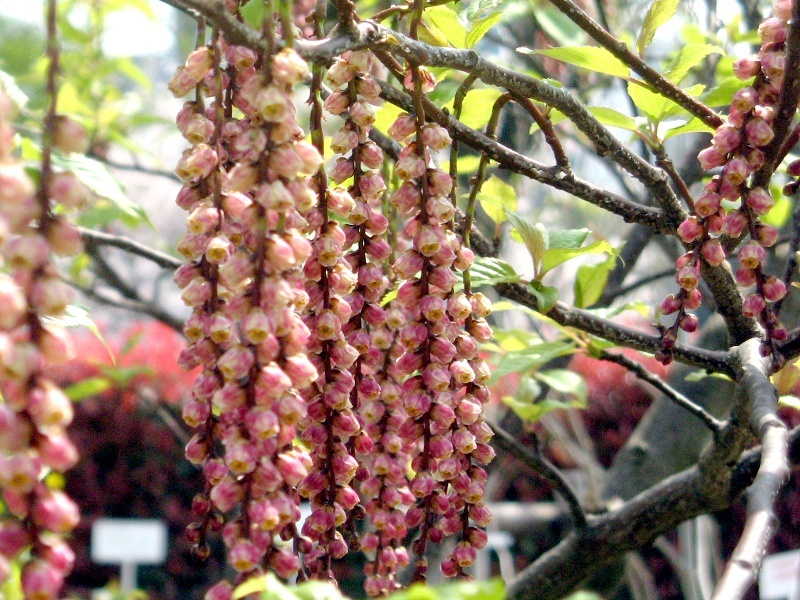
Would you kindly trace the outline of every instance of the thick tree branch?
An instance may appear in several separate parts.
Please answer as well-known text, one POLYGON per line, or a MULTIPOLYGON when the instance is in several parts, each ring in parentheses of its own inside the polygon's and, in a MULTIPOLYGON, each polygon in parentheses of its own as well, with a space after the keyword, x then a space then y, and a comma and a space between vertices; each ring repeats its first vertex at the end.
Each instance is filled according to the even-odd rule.
POLYGON ((750 429, 762 444, 762 454, 760 466, 753 482, 748 491, 747 518, 741 538, 715 590, 712 600, 737 600, 744 597, 752 586, 757 576, 766 547, 775 532, 777 520, 774 510, 775 496, 789 475, 787 452, 787 429, 776 413, 777 393, 769 378, 769 362, 760 355, 760 340, 750 340, 732 350, 740 371, 739 381, 750 406, 750 429))
MULTIPOLYGON (((762 454, 762 447, 747 452, 734 464, 729 488, 725 490, 718 489, 712 494, 706 494, 700 469, 696 466, 670 477, 633 498, 621 507, 604 515, 587 515, 587 529, 577 532, 573 531, 562 541, 521 572, 508 586, 509 600, 554 600, 564 597, 588 578, 620 560, 626 552, 645 546, 659 535, 696 516, 728 507, 753 482, 762 454)), ((791 432, 792 446, 800 445, 800 427, 791 432)))

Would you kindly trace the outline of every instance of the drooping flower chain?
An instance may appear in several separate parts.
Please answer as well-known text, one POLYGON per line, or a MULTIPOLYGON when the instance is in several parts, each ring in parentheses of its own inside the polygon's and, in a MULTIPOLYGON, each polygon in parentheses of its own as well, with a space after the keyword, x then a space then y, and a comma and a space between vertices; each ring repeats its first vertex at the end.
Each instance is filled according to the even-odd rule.
POLYGON ((367 137, 375 116, 371 105, 379 103, 380 87, 370 74, 373 58, 368 51, 346 52, 327 72, 327 81, 337 88, 325 102, 330 111, 347 115, 344 125, 333 137, 332 147, 335 152, 346 155, 337 160, 332 171, 334 182, 339 183, 350 177, 354 180, 348 191, 355 201, 346 230, 349 244, 356 246, 346 257, 358 274, 358 283, 349 300, 355 312, 345 327, 348 338, 359 353, 354 369, 356 382, 354 400, 372 446, 371 452, 362 454, 361 492, 365 500, 365 513, 375 532, 366 534, 361 547, 372 559, 364 566, 367 577, 365 589, 370 596, 385 595, 400 587, 394 575, 410 561, 403 543, 407 530, 404 524, 404 509, 414 500, 408 488, 407 469, 408 459, 397 431, 406 418, 400 399, 400 388, 390 375, 392 356, 391 351, 396 332, 389 335, 384 325, 387 319, 386 311, 379 304, 388 283, 383 264, 393 251, 384 237, 389 222, 380 210, 385 184, 379 171, 384 159, 382 150, 367 137))
POLYGON ((724 234, 736 239, 744 234, 750 239, 738 249, 737 256, 740 266, 736 272, 736 282, 743 288, 757 287, 745 296, 742 309, 744 315, 758 320, 766 332, 765 352, 780 360, 771 342, 786 339, 787 331, 778 322, 770 303, 780 301, 786 294, 786 286, 778 277, 764 273, 762 263, 766 256, 766 248, 776 244, 778 233, 775 228, 762 222, 760 218, 768 213, 775 203, 767 189, 747 185, 748 178, 764 164, 763 148, 769 144, 774 136, 772 124, 783 78, 786 48, 785 42, 791 7, 790 0, 778 0, 773 6, 774 16, 766 19, 759 28, 762 45, 758 55, 736 61, 733 72, 744 81, 754 77, 753 83, 734 94, 727 122, 716 130, 710 147, 700 152, 698 158, 704 171, 722 167, 721 173, 713 177, 695 201, 691 215, 678 227, 678 234, 691 249, 678 259, 676 279, 681 288, 678 294, 669 296, 661 303, 660 314, 678 313, 675 322, 662 333, 662 348, 656 357, 664 363, 671 362, 671 350, 677 338, 678 328, 691 333, 698 327, 697 317, 687 311, 697 309, 702 301, 699 286, 701 259, 714 267, 726 261, 726 252, 718 236, 724 234), (739 208, 728 210, 721 205, 723 200, 740 201, 739 208))
POLYGON ((77 450, 65 433, 73 417, 72 403, 63 392, 47 375, 47 366, 71 359, 72 347, 66 331, 49 318, 63 316, 74 297, 71 289, 62 281, 52 261, 52 254, 67 256, 78 253, 82 246, 79 232, 63 214, 56 216, 53 211, 55 203, 68 210, 82 208, 92 195, 72 172, 55 172, 49 157, 53 147, 66 153, 86 151, 87 137, 79 125, 54 113, 54 103, 46 119, 43 159, 38 190, 12 153, 14 133, 11 123, 15 110, 9 98, 0 91, 0 270, 0 403, 0 487, 7 514, 0 524, 0 582, 10 576, 10 560, 22 560, 21 586, 25 597, 45 600, 58 598, 66 575, 71 571, 75 555, 64 539, 79 522, 79 507, 63 492, 50 486, 46 477, 51 472, 64 473, 78 461, 77 450))
MULTIPOLYGON (((316 379, 317 371, 304 353, 310 333, 297 312, 308 303, 300 268, 311 253, 310 243, 298 232, 307 225, 301 214, 313 208, 316 198, 308 177, 322 164, 320 154, 306 142, 294 116, 292 88, 307 76, 307 65, 290 49, 260 59, 249 49, 219 43, 227 62, 226 72, 215 75, 204 47, 194 52, 172 82, 189 77, 197 87, 203 80, 213 92, 220 81, 225 95, 224 122, 219 129, 215 149, 201 142, 186 152, 177 170, 186 184, 177 201, 190 211, 189 233, 178 248, 193 261, 178 271, 175 279, 182 288, 184 301, 195 309, 185 329, 191 345, 181 358, 185 366, 205 365, 183 419, 202 428, 186 449, 190 460, 202 465, 211 486, 207 502, 195 502, 202 518, 212 510, 230 516, 222 531, 230 563, 243 577, 270 568, 286 579, 300 570, 298 552, 310 550, 311 541, 300 536, 296 526, 300 516, 297 488, 312 464, 305 450, 294 444, 296 426, 306 417, 306 405, 298 393, 316 379), (232 105, 243 113, 243 119, 231 118, 232 105), (278 538, 294 542, 290 549, 275 542, 278 538), (202 59, 202 68, 191 67, 202 59)), ((233 588, 225 581, 210 589, 208 598, 228 598, 233 588)), ((178 95, 187 88, 175 85, 178 95)), ((219 113, 213 105, 211 118, 219 113)))
MULTIPOLYGON (((491 517, 482 501, 486 471, 482 468, 495 454, 488 443, 492 433, 479 416, 465 418, 465 408, 481 404, 481 398, 468 392, 468 384, 480 385, 489 378, 488 366, 477 356, 477 341, 486 341, 491 333, 481 314, 476 317, 469 332, 463 332, 466 321, 473 311, 472 304, 465 294, 453 291, 458 278, 456 271, 468 268, 473 260, 472 252, 462 246, 451 225, 455 209, 448 197, 452 184, 450 175, 432 165, 432 152, 448 147, 451 142, 446 130, 433 123, 425 124, 424 115, 401 114, 388 131, 397 142, 412 137, 402 150, 395 167, 395 173, 403 182, 393 198, 400 212, 409 217, 405 232, 413 244, 395 263, 394 270, 404 281, 399 287, 397 300, 407 312, 409 322, 399 334, 406 351, 396 364, 407 378, 403 383, 404 404, 408 418, 398 433, 411 448, 413 477, 410 489, 418 501, 406 513, 406 526, 420 528, 420 535, 411 546, 416 558, 414 580, 424 580, 427 569, 426 549, 428 542, 439 543, 447 536, 459 534, 460 540, 451 556, 442 563, 442 572, 447 576, 459 576, 475 561, 475 554, 483 540, 474 535, 470 521, 484 527, 491 517)), ((410 67, 403 85, 414 94, 429 93, 435 85, 432 75, 423 68, 410 67)))

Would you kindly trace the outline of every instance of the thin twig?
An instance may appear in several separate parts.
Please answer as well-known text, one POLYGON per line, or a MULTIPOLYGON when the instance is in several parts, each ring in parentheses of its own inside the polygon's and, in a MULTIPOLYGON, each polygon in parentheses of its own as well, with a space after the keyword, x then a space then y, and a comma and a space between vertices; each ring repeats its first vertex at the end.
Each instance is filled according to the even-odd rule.
POLYGON ((497 423, 486 421, 495 434, 493 441, 494 445, 510 454, 528 466, 552 486, 553 490, 563 498, 567 504, 571 515, 574 527, 580 529, 586 526, 586 517, 576 493, 563 476, 559 469, 548 460, 537 452, 523 445, 497 423))
POLYGON ((87 245, 104 246, 109 246, 118 248, 146 259, 165 269, 176 269, 184 264, 181 260, 151 248, 141 243, 126 237, 84 228, 79 228, 80 233, 87 245))
POLYGON ((667 79, 638 56, 631 52, 626 44, 611 34, 596 22, 576 4, 570 0, 550 0, 563 14, 638 75, 657 92, 684 108, 690 113, 711 127, 716 128, 723 124, 723 119, 708 107, 686 93, 667 79))
POLYGON ((700 406, 657 376, 651 373, 640 364, 624 355, 603 350, 600 354, 600 358, 621 365, 663 393, 671 400, 702 421, 711 432, 716 436, 723 423, 700 406))
POLYGON ((142 300, 138 301, 123 298, 121 299, 112 297, 95 289, 81 285, 75 282, 68 283, 89 298, 103 304, 141 314, 146 314, 158 320, 180 333, 182 333, 185 319, 177 318, 167 313, 159 307, 142 300))

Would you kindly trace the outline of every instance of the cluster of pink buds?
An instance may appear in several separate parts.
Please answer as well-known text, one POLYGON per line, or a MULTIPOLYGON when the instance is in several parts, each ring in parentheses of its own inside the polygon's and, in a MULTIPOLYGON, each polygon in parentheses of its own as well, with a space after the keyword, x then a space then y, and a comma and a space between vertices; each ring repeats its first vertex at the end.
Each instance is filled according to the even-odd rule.
POLYGON ((355 531, 355 517, 363 514, 359 495, 354 486, 360 463, 374 450, 372 440, 362 432, 363 420, 358 411, 364 398, 371 399, 381 391, 369 368, 381 359, 381 353, 372 346, 368 327, 380 325, 385 317, 379 301, 389 283, 379 262, 389 256, 391 248, 380 236, 388 226, 388 221, 375 207, 386 187, 380 174, 362 167, 378 168, 383 162, 383 152, 367 137, 374 118, 372 104, 376 102, 380 89, 368 73, 372 57, 367 51, 346 52, 327 72, 328 83, 345 88, 335 90, 326 105, 345 117, 344 126, 333 136, 332 148, 339 156, 329 175, 335 185, 352 178, 353 184, 347 189, 327 190, 323 173, 319 176, 320 200, 318 208, 305 215, 314 234, 312 255, 306 263, 304 271, 309 302, 306 322, 311 332, 309 350, 321 375, 315 386, 306 393, 309 418, 304 427, 303 438, 310 447, 314 465, 299 491, 310 499, 312 512, 302 531, 317 544, 304 559, 310 574, 331 578, 330 561, 344 556, 358 541, 355 531), (334 217, 349 221, 349 225, 340 225, 334 217), (357 248, 345 255, 345 249, 357 248))
MULTIPOLYGON (((403 380, 401 392, 407 418, 397 432, 411 456, 412 480, 409 488, 416 500, 406 513, 406 527, 421 530, 411 549, 416 556, 414 580, 424 580, 427 569, 426 549, 428 542, 438 543, 448 536, 460 536, 454 551, 440 566, 447 577, 464 576, 464 569, 472 565, 477 551, 487 542, 482 527, 488 524, 490 515, 482 500, 486 475, 484 467, 495 455, 488 443, 493 434, 481 417, 482 405, 488 396, 484 384, 490 375, 487 364, 478 357, 478 343, 489 340, 491 331, 484 318, 490 311, 489 303, 479 293, 470 297, 456 290, 457 272, 469 268, 474 254, 463 246, 451 227, 455 209, 448 197, 453 184, 450 175, 433 165, 433 153, 450 145, 449 133, 436 123, 425 123, 424 115, 401 114, 389 130, 393 139, 405 144, 394 169, 402 183, 392 198, 400 213, 409 218, 403 232, 412 243, 393 265, 401 283, 396 300, 406 313, 406 323, 398 335, 405 352, 395 363, 403 380)), ((414 95, 430 92, 436 80, 424 69, 411 67, 403 83, 414 95)))
POLYGON ((714 175, 694 202, 692 213, 678 228, 678 234, 690 250, 676 262, 676 279, 681 289, 677 295, 670 295, 662 303, 660 312, 665 315, 677 313, 675 323, 663 331, 661 351, 656 356, 666 365, 671 359, 679 328, 690 333, 698 327, 697 317, 687 312, 699 307, 702 299, 699 287, 701 259, 713 267, 726 262, 726 253, 719 236, 724 234, 735 240, 745 235, 748 239, 737 251, 738 267, 735 280, 743 288, 756 288, 745 296, 742 309, 745 316, 757 319, 764 328, 767 340, 763 350, 779 360, 771 342, 786 339, 787 331, 778 322, 770 304, 783 299, 787 290, 783 281, 763 272, 762 263, 766 256, 766 248, 776 244, 778 233, 775 228, 762 222, 760 218, 768 213, 775 203, 769 191, 761 187, 748 185, 748 178, 764 164, 764 149, 774 138, 772 125, 783 78, 786 48, 785 43, 791 7, 790 0, 778 0, 773 6, 774 16, 766 19, 758 29, 762 44, 758 55, 740 59, 734 65, 735 75, 744 80, 752 80, 751 84, 734 94, 727 122, 717 129, 712 139, 712 145, 699 153, 698 158, 704 170, 721 169, 719 174, 714 175), (740 202, 737 208, 727 209, 722 205, 723 200, 740 202))
POLYGON ((72 173, 54 172, 48 156, 54 146, 65 153, 85 149, 86 135, 80 126, 64 117, 48 118, 45 128, 45 149, 38 190, 23 168, 12 156, 14 107, 8 97, 0 91, 0 268, 0 395, 0 488, 6 513, 0 523, 0 582, 9 578, 12 560, 22 561, 21 585, 25 597, 46 600, 58 598, 64 579, 74 564, 74 553, 64 540, 79 521, 79 507, 60 490, 48 486, 47 474, 54 472, 63 473, 78 461, 77 451, 65 432, 74 415, 71 401, 47 375, 48 365, 62 363, 71 358, 72 348, 68 334, 52 318, 62 316, 74 297, 70 288, 61 280, 52 261, 52 253, 63 256, 78 253, 82 241, 76 228, 61 214, 56 216, 52 209, 57 202, 64 209, 80 208, 92 195, 72 173))
MULTIPOLYGON (((282 578, 290 578, 302 568, 297 554, 311 551, 312 540, 299 534, 297 523, 300 517, 298 488, 306 479, 313 464, 306 450, 295 442, 300 424, 307 418, 306 404, 300 394, 318 378, 318 370, 306 354, 311 332, 299 315, 310 299, 304 288, 303 266, 312 254, 312 245, 300 232, 309 227, 304 215, 315 207, 316 193, 311 178, 323 161, 318 151, 307 141, 295 118, 293 88, 308 77, 307 65, 291 48, 261 58, 245 47, 227 45, 219 35, 211 46, 195 51, 177 79, 190 77, 198 91, 178 116, 178 126, 193 146, 186 151, 176 170, 185 184, 176 202, 189 213, 186 233, 178 248, 189 262, 175 273, 184 302, 194 309, 184 328, 190 344, 179 359, 183 367, 203 366, 184 410, 184 420, 198 430, 186 448, 188 460, 203 467, 208 489, 195 498, 193 509, 200 519, 187 530, 200 557, 209 553, 204 539, 209 529, 221 529, 229 561, 241 580, 269 568, 282 578), (205 107, 203 91, 213 100, 205 107), (204 64, 205 70, 189 68, 196 63, 204 64), (232 117, 234 107, 240 111, 241 118, 232 117)), ((230 599, 233 587, 225 580, 208 591, 209 600, 230 599)))

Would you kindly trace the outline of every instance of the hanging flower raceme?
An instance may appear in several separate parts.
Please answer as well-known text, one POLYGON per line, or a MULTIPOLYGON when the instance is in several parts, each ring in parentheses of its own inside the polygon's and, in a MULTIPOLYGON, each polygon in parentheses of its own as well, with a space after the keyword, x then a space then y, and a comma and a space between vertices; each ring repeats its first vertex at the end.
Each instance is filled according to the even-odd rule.
MULTIPOLYGON (((201 520, 189 528, 190 535, 201 545, 208 528, 221 528, 230 564, 243 578, 269 569, 286 579, 300 570, 299 553, 311 550, 311 540, 300 535, 296 524, 300 517, 298 486, 306 477, 312 462, 304 449, 294 444, 298 426, 306 417, 306 405, 299 393, 317 379, 317 370, 305 354, 310 332, 298 314, 308 301, 301 270, 313 249, 300 233, 307 225, 302 215, 312 209, 317 199, 309 178, 323 161, 316 149, 305 141, 294 116, 293 87, 307 77, 307 65, 290 49, 261 58, 247 48, 227 45, 218 37, 206 72, 192 73, 192 79, 215 99, 207 110, 191 102, 179 117, 179 126, 189 140, 195 142, 182 159, 177 170, 185 184, 177 202, 189 212, 188 231, 178 248, 190 261, 175 274, 185 302, 194 308, 184 330, 191 344, 180 358, 185 367, 204 366, 184 411, 184 420, 199 430, 186 449, 190 461, 202 466, 208 482, 207 492, 196 497, 194 508, 201 520), (232 106, 241 111, 242 118, 232 118, 232 106)), ((209 590, 208 599, 229 598, 233 588, 227 581, 209 590)))
POLYGON ((47 375, 48 366, 69 360, 73 351, 67 332, 52 319, 63 316, 73 298, 72 290, 60 279, 51 255, 68 256, 81 250, 81 238, 76 228, 63 215, 52 212, 56 203, 63 209, 79 208, 89 201, 91 193, 71 172, 54 172, 49 158, 54 146, 65 153, 85 149, 86 134, 78 124, 54 114, 54 105, 46 119, 44 155, 38 189, 12 155, 14 133, 11 123, 15 110, 9 98, 0 91, 0 307, 0 443, 0 487, 6 511, 0 523, 0 581, 9 578, 11 560, 22 561, 21 584, 25 598, 56 599, 74 561, 74 554, 64 539, 79 522, 79 508, 64 492, 49 485, 47 475, 67 471, 78 461, 77 451, 65 432, 74 415, 71 401, 47 375))
POLYGON ((673 325, 663 331, 661 351, 656 356, 664 363, 670 363, 679 328, 689 333, 697 329, 698 317, 688 312, 699 307, 702 301, 699 285, 701 260, 715 267, 726 261, 726 254, 719 237, 723 234, 735 239, 744 236, 750 238, 737 252, 739 267, 735 274, 737 283, 743 288, 756 288, 745 296, 742 309, 745 316, 757 319, 767 333, 764 351, 779 360, 771 342, 786 339, 787 331, 778 322, 770 304, 782 299, 786 293, 786 286, 782 281, 764 272, 762 262, 766 256, 766 249, 777 242, 777 230, 760 219, 775 205, 769 190, 748 184, 750 176, 764 164, 764 148, 772 141, 774 112, 782 84, 786 49, 785 43, 791 8, 790 0, 778 0, 773 6, 774 16, 766 19, 758 29, 762 44, 758 55, 738 60, 734 65, 734 72, 740 79, 753 81, 750 85, 741 89, 734 94, 727 122, 715 131, 711 146, 700 152, 698 158, 704 170, 721 169, 719 174, 714 175, 694 202, 692 214, 678 228, 678 234, 690 250, 678 259, 676 280, 680 287, 678 294, 668 296, 661 305, 660 312, 665 315, 678 313, 673 325), (723 206, 723 200, 740 203, 738 207, 729 210, 723 206))
MULTIPOLYGON (((408 417, 398 433, 411 450, 413 477, 410 488, 417 501, 406 513, 406 525, 421 530, 412 547, 416 560, 415 579, 424 579, 427 568, 426 551, 428 541, 438 543, 448 536, 459 535, 460 540, 451 556, 441 565, 445 576, 459 576, 474 562, 476 552, 485 542, 485 535, 475 533, 491 519, 483 502, 484 467, 494 456, 488 444, 491 432, 473 408, 480 410, 485 394, 474 392, 490 377, 487 366, 477 355, 477 343, 489 340, 490 331, 484 319, 488 307, 473 315, 473 301, 462 292, 455 291, 457 272, 468 268, 474 257, 452 230, 453 206, 448 197, 453 183, 449 175, 433 165, 432 153, 450 145, 449 133, 437 124, 424 122, 424 115, 400 115, 389 132, 399 142, 406 142, 394 169, 403 182, 393 198, 400 212, 409 218, 404 231, 412 245, 398 259, 393 267, 402 280, 396 300, 407 312, 408 321, 398 335, 406 351, 396 364, 406 378, 401 388, 408 417)), ((409 68, 404 84, 414 95, 431 91, 436 82, 424 68, 409 68)))

